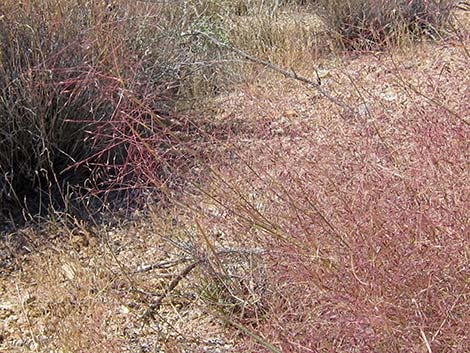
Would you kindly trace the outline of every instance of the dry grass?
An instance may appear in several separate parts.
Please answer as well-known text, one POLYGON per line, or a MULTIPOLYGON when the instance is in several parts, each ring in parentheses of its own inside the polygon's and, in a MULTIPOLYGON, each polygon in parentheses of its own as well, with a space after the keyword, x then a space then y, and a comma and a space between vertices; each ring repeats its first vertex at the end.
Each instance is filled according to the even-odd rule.
POLYGON ((344 48, 356 50, 375 50, 388 47, 414 39, 426 37, 435 39, 441 37, 449 25, 456 2, 444 0, 414 0, 410 1, 394 0, 348 0, 346 1, 328 1, 323 5, 325 18, 330 30, 344 48))
POLYGON ((191 35, 196 30, 286 68, 299 70, 325 55, 331 46, 325 36, 333 31, 338 34, 345 47, 354 49, 383 47, 408 34, 414 37, 432 33, 437 34, 449 24, 451 4, 447 1, 379 2, 354 1, 343 4, 331 3, 322 11, 309 2, 226 1, 222 0, 204 1, 195 0, 153 4, 116 1, 109 7, 105 1, 82 0, 78 3, 62 0, 43 2, 29 1, 21 8, 9 0, 0 7, 0 34, 2 39, 0 68, 2 72, 0 118, 2 122, 0 152, 0 196, 3 200, 2 215, 11 220, 24 217, 22 213, 45 214, 49 209, 73 211, 74 194, 110 192, 111 188, 120 192, 146 188, 179 186, 192 164, 185 157, 201 137, 192 133, 197 129, 211 129, 207 122, 180 114, 182 109, 207 103, 205 98, 229 90, 234 82, 253 81, 254 77, 268 78, 260 69, 221 49, 203 37, 191 35), (139 166, 143 160, 153 165, 151 177, 145 175, 139 166), (159 151, 156 155, 142 152, 142 143, 159 151), (155 181, 144 186, 143 179, 155 181), (353 21, 358 16, 359 24, 353 21))
POLYGON ((218 65, 207 64, 219 59, 218 51, 183 34, 191 31, 201 20, 201 15, 181 1, 174 4, 136 4, 121 0, 108 8, 105 1, 71 0, 49 1, 27 1, 20 8, 14 0, 0 4, 0 96, 0 191, 2 219, 15 223, 26 214, 43 215, 50 210, 74 211, 73 202, 77 195, 132 189, 139 177, 138 165, 144 159, 154 164, 153 180, 160 178, 163 184, 171 177, 160 165, 175 162, 170 174, 181 169, 183 157, 172 151, 179 142, 171 139, 169 132, 177 134, 179 141, 196 139, 187 117, 176 113, 180 106, 188 105, 187 98, 210 93, 211 89, 218 86, 218 65), (141 154, 135 142, 142 143, 142 138, 158 152, 158 157, 141 154))
MULTIPOLYGON (((458 42, 454 45, 423 47, 411 53, 372 55, 336 65, 325 85, 359 110, 359 115, 347 119, 333 113, 336 107, 303 90, 283 101, 270 90, 244 93, 248 98, 245 107, 256 101, 259 110, 251 113, 270 130, 259 139, 243 140, 233 154, 238 162, 225 164, 216 175, 216 180, 207 194, 215 207, 224 209, 222 216, 207 215, 212 229, 221 227, 225 237, 244 242, 257 239, 258 245, 270 250, 269 265, 269 294, 262 319, 242 318, 243 322, 283 352, 328 351, 352 352, 435 351, 458 352, 468 350, 468 268, 468 147, 468 83, 466 76, 468 58, 462 44, 458 42)), ((248 344, 244 349, 251 351, 262 351, 248 344)))
MULTIPOLYGON (((165 142, 182 148, 169 159, 185 154, 192 162, 190 172, 205 178, 181 180, 178 197, 130 216, 86 223, 66 214, 43 224, 42 230, 23 228, 2 237, 2 249, 0 350, 50 352, 138 351, 177 352, 458 352, 469 351, 469 217, 469 147, 468 32, 465 26, 441 42, 391 48, 379 53, 326 56, 301 50, 310 37, 297 26, 301 21, 285 22, 288 11, 303 11, 289 1, 263 14, 263 1, 234 1, 238 15, 230 20, 214 16, 225 8, 222 1, 192 1, 193 9, 199 14, 191 24, 223 41, 228 40, 246 51, 295 70, 314 80, 320 77, 322 87, 353 109, 355 113, 345 112, 316 91, 273 74, 262 74, 211 101, 210 122, 199 125, 181 114, 177 129, 166 129, 165 142), (248 31, 255 22, 260 32, 248 31), (295 41, 287 39, 300 31, 295 41)), ((132 100, 129 94, 128 126, 146 126, 139 132, 116 128, 135 153, 127 161, 137 170, 134 186, 162 186, 163 195, 173 196, 157 167, 175 165, 154 157, 157 140, 147 119, 153 115, 148 99, 132 100)), ((194 83, 186 92, 209 92, 221 82, 183 75, 194 83)), ((210 50, 232 57, 198 38, 192 44, 194 50, 210 50)), ((203 66, 201 73, 218 76, 213 66, 203 66)), ((243 75, 233 65, 228 75, 243 75)), ((179 182, 172 170, 166 180, 179 182)))
POLYGON ((215 352, 219 347, 231 353, 233 345, 223 326, 212 318, 205 310, 200 298, 203 294, 198 284, 184 280, 175 292, 165 298, 165 304, 153 321, 145 323, 144 314, 165 288, 172 275, 183 269, 188 253, 174 245, 179 237, 184 237, 185 229, 173 227, 170 213, 168 219, 160 219, 165 212, 160 210, 151 220, 134 214, 135 221, 128 220, 118 225, 101 225, 97 228, 77 224, 71 227, 55 222, 44 228, 43 233, 33 230, 24 230, 11 236, 10 242, 16 237, 24 237, 30 252, 22 256, 17 251, 12 260, 17 265, 14 271, 2 274, 0 310, 2 321, 0 329, 0 350, 20 352, 37 351, 82 352, 107 351, 111 352, 160 351, 172 352, 197 351, 205 347, 207 352, 215 352), (145 267, 156 263, 163 264, 153 269, 145 267), (45 244, 39 238, 48 239, 45 244), (173 242, 169 244, 168 234, 173 242))

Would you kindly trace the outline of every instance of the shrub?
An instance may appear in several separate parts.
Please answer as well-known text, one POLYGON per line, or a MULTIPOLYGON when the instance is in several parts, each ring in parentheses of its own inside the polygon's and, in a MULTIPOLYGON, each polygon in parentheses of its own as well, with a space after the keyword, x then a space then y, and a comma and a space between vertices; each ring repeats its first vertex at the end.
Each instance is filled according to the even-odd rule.
POLYGON ((111 8, 107 2, 59 0, 27 1, 21 7, 14 1, 3 2, 0 7, 0 194, 2 216, 14 217, 15 210, 26 209, 33 213, 42 212, 51 207, 68 207, 70 193, 81 194, 112 189, 129 190, 135 186, 148 187, 146 172, 152 171, 152 187, 157 179, 167 185, 182 168, 183 152, 176 144, 189 144, 193 135, 187 119, 174 112, 181 93, 205 94, 188 86, 195 85, 193 77, 203 77, 197 81, 212 81, 211 67, 193 65, 196 60, 202 62, 218 53, 208 46, 203 52, 195 50, 196 40, 180 35, 190 29, 198 19, 195 11, 185 11, 186 2, 177 2, 171 5, 161 4, 135 5, 127 1, 115 2, 111 8), (142 144, 151 147, 143 153, 142 144), (144 163, 148 168, 144 171, 141 167, 144 163))
POLYGON ((100 87, 93 84, 92 70, 86 65, 87 61, 91 64, 94 59, 83 46, 84 36, 79 32, 85 27, 79 23, 92 20, 84 12, 73 7, 68 15, 58 16, 51 6, 52 2, 45 2, 43 8, 32 2, 22 7, 18 7, 12 2, 6 2, 0 6, 0 96, 0 148, 1 198, 5 208, 11 208, 15 205, 32 206, 33 199, 39 209, 43 202, 37 199, 46 196, 52 186, 56 187, 79 177, 83 170, 60 176, 60 181, 56 178, 71 162, 86 158, 93 152, 93 148, 89 142, 84 142, 87 123, 73 124, 71 120, 93 121, 101 118, 113 109, 98 92, 100 87))
POLYGON ((331 31, 343 47, 350 49, 379 49, 385 46, 399 42, 405 38, 409 37, 413 38, 425 35, 434 38, 440 35, 450 20, 452 10, 455 2, 447 0, 348 0, 346 1, 327 1, 323 6, 324 17, 331 31))

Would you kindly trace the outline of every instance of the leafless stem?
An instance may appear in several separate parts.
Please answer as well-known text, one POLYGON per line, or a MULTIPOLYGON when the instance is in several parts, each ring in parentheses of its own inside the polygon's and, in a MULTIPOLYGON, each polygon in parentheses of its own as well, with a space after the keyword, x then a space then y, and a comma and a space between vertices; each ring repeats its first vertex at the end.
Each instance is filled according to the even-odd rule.
MULTIPOLYGON (((207 256, 192 262, 188 265, 178 274, 174 277, 165 290, 157 299, 155 303, 150 306, 143 315, 142 317, 144 324, 154 317, 155 314, 159 309, 164 299, 176 288, 180 281, 189 275, 193 269, 209 260, 207 256)), ((266 250, 257 248, 255 249, 226 249, 215 253, 216 256, 223 256, 235 254, 263 254, 266 250)))
POLYGON ((166 269, 177 265, 185 262, 189 261, 189 258, 182 258, 172 261, 163 261, 151 264, 143 265, 139 266, 134 272, 135 273, 139 273, 151 271, 157 269, 166 269))
POLYGON ((288 78, 294 79, 298 81, 302 82, 314 88, 323 96, 336 105, 340 107, 345 111, 349 113, 355 115, 355 110, 341 100, 327 92, 321 85, 321 84, 299 75, 295 72, 286 70, 268 61, 258 58, 228 44, 222 42, 210 35, 204 32, 199 31, 195 31, 190 34, 195 35, 199 35, 205 37, 219 47, 224 48, 233 52, 245 59, 268 68, 281 74, 288 78))

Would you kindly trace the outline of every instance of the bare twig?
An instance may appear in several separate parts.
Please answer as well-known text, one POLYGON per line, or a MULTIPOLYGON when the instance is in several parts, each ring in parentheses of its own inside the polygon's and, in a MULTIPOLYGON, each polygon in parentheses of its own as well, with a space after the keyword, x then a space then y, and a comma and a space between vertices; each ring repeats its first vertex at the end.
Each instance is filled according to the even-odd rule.
POLYGON ((355 110, 341 100, 335 97, 326 91, 321 85, 319 81, 316 82, 304 77, 299 75, 293 71, 289 71, 282 68, 268 61, 258 58, 228 44, 222 42, 210 35, 204 32, 200 31, 195 31, 190 33, 193 35, 199 35, 205 37, 216 45, 222 48, 229 50, 250 61, 255 63, 266 67, 283 75, 288 78, 294 79, 304 83, 314 88, 323 96, 336 105, 340 107, 350 114, 355 114, 355 110))
POLYGON ((165 291, 158 297, 156 302, 149 307, 142 317, 144 324, 154 317, 155 312, 159 310, 162 302, 171 291, 178 285, 180 281, 184 278, 196 267, 204 261, 202 260, 197 260, 186 267, 172 280, 165 291))
POLYGON ((133 272, 134 274, 139 273, 151 271, 157 269, 166 269, 177 265, 186 262, 190 260, 189 258, 185 257, 186 258, 181 258, 176 260, 170 261, 163 261, 151 264, 143 265, 140 266, 133 272))
MULTIPOLYGON (((176 288, 180 281, 189 275, 192 270, 198 266, 207 262, 209 259, 206 255, 206 257, 196 260, 191 263, 184 268, 180 273, 175 276, 161 295, 157 299, 155 303, 150 306, 143 315, 142 317, 144 324, 154 317, 155 313, 159 310, 164 299, 176 288)), ((262 254, 266 251, 264 249, 257 248, 253 249, 228 249, 220 251, 215 253, 215 256, 223 256, 237 254, 262 254)))

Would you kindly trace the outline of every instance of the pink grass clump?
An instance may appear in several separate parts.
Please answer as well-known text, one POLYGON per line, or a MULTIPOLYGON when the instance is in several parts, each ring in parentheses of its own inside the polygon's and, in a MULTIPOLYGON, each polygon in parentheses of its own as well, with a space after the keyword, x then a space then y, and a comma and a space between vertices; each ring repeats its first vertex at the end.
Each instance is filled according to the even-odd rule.
MULTIPOLYGON (((238 163, 221 167, 217 175, 211 195, 224 210, 222 215, 210 215, 212 226, 246 244, 254 242, 268 251, 267 289, 263 295, 262 314, 240 317, 241 322, 265 340, 283 352, 463 352, 469 350, 470 314, 468 296, 470 272, 468 267, 469 245, 468 215, 470 178, 468 167, 470 130, 463 116, 470 110, 463 97, 467 94, 456 86, 441 85, 441 89, 453 89, 454 95, 437 91, 430 84, 418 94, 410 93, 406 104, 401 107, 383 100, 370 107, 370 113, 347 119, 329 116, 319 117, 316 110, 308 132, 304 127, 291 128, 285 135, 271 136, 270 140, 245 142, 237 155, 238 163)), ((243 349, 254 352, 266 349, 249 340, 243 349)))

